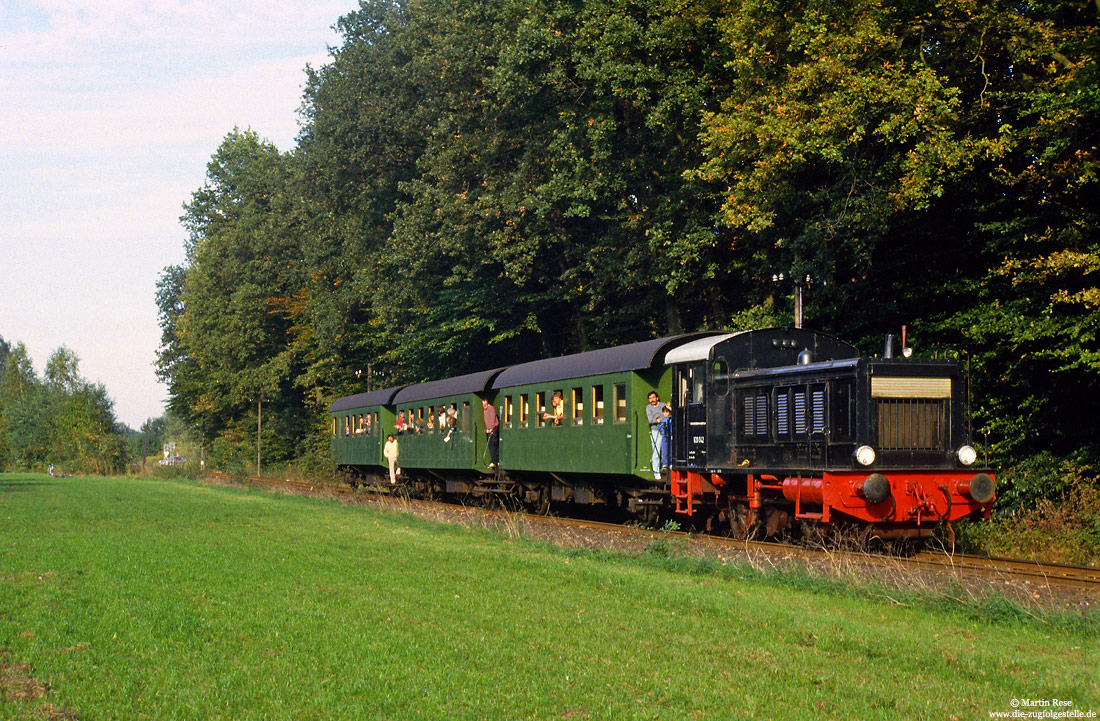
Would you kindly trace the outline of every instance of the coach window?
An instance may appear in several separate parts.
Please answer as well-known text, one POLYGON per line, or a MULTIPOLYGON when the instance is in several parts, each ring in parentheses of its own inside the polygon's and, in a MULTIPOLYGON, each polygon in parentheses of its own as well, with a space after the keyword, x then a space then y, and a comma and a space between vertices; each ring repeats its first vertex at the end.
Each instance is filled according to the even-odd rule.
POLYGON ((335 436, 337 435, 337 421, 336 417, 332 417, 332 435, 335 436))
POLYGON ((603 385, 592 386, 592 412, 594 425, 602 425, 604 421, 604 410, 603 389, 603 385))
POLYGON ((700 404, 705 403, 705 366, 701 362, 688 365, 679 366, 675 375, 676 381, 674 392, 677 404, 683 408, 691 404, 700 404))
POLYGON ((519 397, 519 412, 520 428, 528 428, 528 416, 529 412, 528 399, 528 394, 521 394, 519 397))
POLYGON ((542 428, 545 424, 544 414, 546 410, 545 402, 546 392, 537 392, 535 395, 535 425, 542 428))
POLYGON ((512 428, 513 404, 513 400, 512 396, 504 396, 503 415, 504 413, 503 424, 504 428, 512 428))
POLYGON ((468 434, 470 429, 470 404, 468 401, 464 401, 462 405, 460 420, 461 431, 468 434))
POLYGON ((627 408, 626 387, 626 383, 616 383, 613 389, 613 397, 615 409, 615 423, 627 423, 627 408))
POLYGON ((584 419, 584 412, 583 389, 584 388, 572 388, 572 425, 583 425, 584 419))

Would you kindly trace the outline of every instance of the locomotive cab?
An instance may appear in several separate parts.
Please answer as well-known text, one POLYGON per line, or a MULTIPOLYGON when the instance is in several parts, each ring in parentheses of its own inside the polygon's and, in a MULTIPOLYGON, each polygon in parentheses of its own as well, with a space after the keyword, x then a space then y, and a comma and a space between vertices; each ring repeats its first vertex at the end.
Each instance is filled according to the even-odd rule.
POLYGON ((731 334, 699 340, 670 352, 665 362, 673 365, 673 417, 672 468, 719 469, 747 468, 755 463, 798 463, 801 453, 789 441, 821 444, 826 438, 822 416, 827 388, 820 383, 799 391, 789 373, 794 366, 800 375, 812 378, 815 371, 834 375, 838 362, 858 360, 858 351, 852 346, 824 333, 790 328, 775 328, 731 334), (788 414, 782 418, 775 417, 775 403, 788 414), (789 442, 776 444, 777 434, 789 442))

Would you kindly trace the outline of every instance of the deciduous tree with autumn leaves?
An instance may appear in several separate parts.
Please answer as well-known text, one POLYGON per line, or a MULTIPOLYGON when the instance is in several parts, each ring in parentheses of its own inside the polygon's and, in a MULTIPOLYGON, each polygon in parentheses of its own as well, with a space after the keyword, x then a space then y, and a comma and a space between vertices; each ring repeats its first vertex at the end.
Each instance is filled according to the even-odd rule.
POLYGON ((976 433, 996 466, 1032 469, 1002 485, 1005 502, 1024 503, 1055 488, 1067 472, 1096 475, 1098 425, 1091 411, 1100 401, 1100 231, 1100 84, 1097 71, 1100 3, 921 0, 793 3, 771 0, 460 0, 455 3, 368 0, 337 23, 344 37, 327 65, 309 70, 298 145, 281 153, 248 133, 231 132, 184 215, 191 237, 187 261, 162 276, 160 299, 165 338, 160 365, 176 407, 218 434, 243 434, 257 394, 270 399, 284 458, 323 447, 323 407, 334 398, 379 383, 412 382, 693 329, 791 321, 790 300, 769 279, 778 272, 815 279, 805 323, 877 350, 882 334, 907 324, 919 352, 957 354, 972 368, 976 433))

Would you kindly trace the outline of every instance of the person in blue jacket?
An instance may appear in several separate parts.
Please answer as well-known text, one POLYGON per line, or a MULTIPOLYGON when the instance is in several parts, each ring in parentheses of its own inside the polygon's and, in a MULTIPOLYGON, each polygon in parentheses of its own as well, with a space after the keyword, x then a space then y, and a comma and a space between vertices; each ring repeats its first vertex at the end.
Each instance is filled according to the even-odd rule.
POLYGON ((663 404, 661 411, 660 429, 661 435, 660 464, 660 469, 663 471, 670 466, 671 456, 671 426, 672 416, 670 407, 666 404, 663 404))

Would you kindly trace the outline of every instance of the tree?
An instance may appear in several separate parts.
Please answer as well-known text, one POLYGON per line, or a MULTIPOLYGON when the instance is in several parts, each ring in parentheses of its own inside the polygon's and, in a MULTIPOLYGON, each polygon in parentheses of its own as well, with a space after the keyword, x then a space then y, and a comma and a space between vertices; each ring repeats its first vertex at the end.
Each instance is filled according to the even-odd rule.
POLYGON ((207 181, 187 205, 188 259, 163 275, 157 292, 164 338, 159 367, 171 386, 170 410, 200 428, 219 454, 248 453, 258 402, 283 457, 322 448, 321 409, 335 396, 363 390, 362 371, 376 384, 411 382, 524 360, 688 330, 790 321, 786 305, 769 279, 776 273, 817 281, 807 303, 808 324, 876 348, 882 332, 906 323, 923 352, 960 352, 972 365, 977 426, 989 431, 995 462, 1033 456, 1049 441, 1057 458, 1094 458, 1096 424, 1085 410, 1098 400, 1098 159, 1097 3, 913 0, 887 6, 865 0, 794 5, 773 0, 460 0, 454 3, 369 0, 337 23, 343 38, 329 65, 309 70, 298 147, 286 156, 248 132, 231 132, 210 162, 207 181))
POLYGON ((22 460, 21 449, 24 443, 18 438, 12 438, 23 434, 22 423, 27 414, 24 404, 36 390, 38 380, 31 361, 23 343, 19 343, 13 348, 5 342, 3 363, 0 369, 0 468, 5 467, 11 462, 22 460))
POLYGON ((51 463, 70 470, 100 473, 114 473, 126 466, 127 458, 123 428, 114 417, 113 403, 102 384, 91 384, 79 375, 79 359, 73 351, 62 346, 48 358, 44 380, 39 381, 21 342, 11 352, 0 375, 0 443, 5 453, 3 461, 21 468, 42 468, 51 463))
POLYGON ((373 296, 394 281, 378 272, 380 254, 391 232, 395 206, 404 195, 399 185, 413 176, 425 133, 417 116, 424 94, 404 77, 413 53, 401 42, 408 13, 405 2, 361 2, 360 9, 341 18, 336 26, 345 39, 333 52, 332 62, 319 69, 307 68, 308 79, 303 100, 304 125, 291 166, 303 203, 302 258, 311 271, 299 294, 286 300, 287 317, 293 320, 295 344, 304 360, 298 383, 307 392, 319 418, 327 393, 354 391, 357 371, 372 365, 385 373, 389 370, 381 360, 388 343, 375 314, 373 296))
POLYGON ((1100 465, 1100 451, 1095 442, 1097 427, 1092 409, 1100 400, 1100 241, 1100 156, 1097 151, 1100 123, 1100 25, 1097 6, 1081 3, 1044 2, 1028 5, 999 49, 1001 76, 994 75, 982 99, 997 118, 1005 146, 973 202, 976 214, 973 242, 982 252, 981 272, 962 289, 974 302, 944 314, 943 327, 956 329, 952 339, 970 352, 979 371, 978 393, 990 399, 981 418, 999 458, 1020 459, 1033 454, 1051 454, 1050 475, 1059 474, 1060 458, 1069 458, 1080 464, 1100 465))
POLYGON ((266 399, 268 411, 282 415, 285 433, 277 434, 276 453, 291 456, 301 433, 302 405, 292 383, 298 374, 299 357, 293 344, 286 303, 304 284, 305 275, 299 259, 294 200, 285 157, 251 131, 234 131, 228 135, 208 165, 206 184, 192 195, 182 220, 189 233, 186 266, 165 270, 158 291, 164 340, 159 361, 161 372, 171 378, 174 394, 170 409, 215 432, 230 427, 245 427, 251 410, 266 399))

